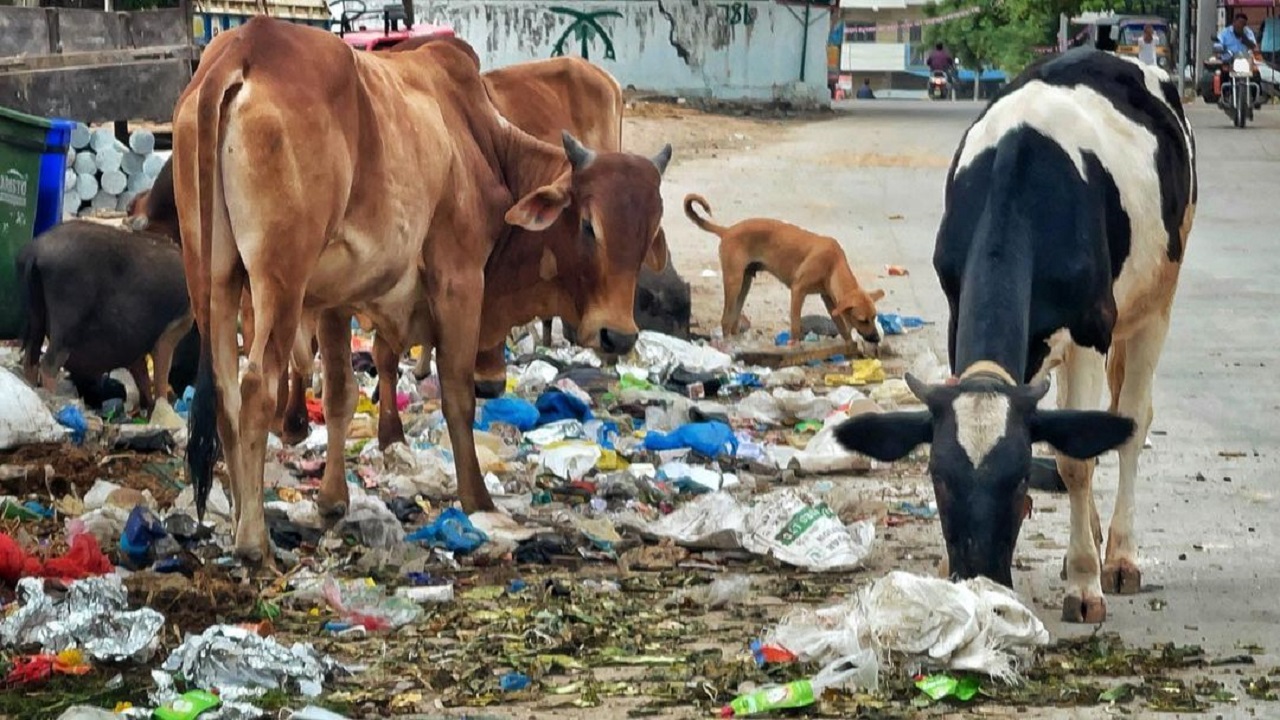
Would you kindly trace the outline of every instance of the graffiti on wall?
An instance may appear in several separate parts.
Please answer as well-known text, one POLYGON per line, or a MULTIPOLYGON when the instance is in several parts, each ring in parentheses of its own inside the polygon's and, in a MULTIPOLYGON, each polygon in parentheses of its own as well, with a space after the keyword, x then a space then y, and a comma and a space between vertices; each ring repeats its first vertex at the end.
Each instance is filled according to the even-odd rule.
POLYGON ((758 10, 745 2, 734 2, 732 3, 724 3, 717 6, 718 10, 722 13, 728 26, 733 27, 739 25, 749 26, 753 25, 758 15, 758 10))
POLYGON ((615 10, 581 11, 561 6, 551 6, 546 9, 551 13, 569 17, 572 21, 565 29, 556 41, 552 50, 552 57, 564 56, 565 52, 565 44, 575 39, 579 42, 579 53, 583 59, 590 59, 589 52, 594 40, 599 37, 604 47, 604 59, 616 60, 613 42, 607 29, 601 25, 600 19, 611 17, 623 18, 622 13, 615 10))

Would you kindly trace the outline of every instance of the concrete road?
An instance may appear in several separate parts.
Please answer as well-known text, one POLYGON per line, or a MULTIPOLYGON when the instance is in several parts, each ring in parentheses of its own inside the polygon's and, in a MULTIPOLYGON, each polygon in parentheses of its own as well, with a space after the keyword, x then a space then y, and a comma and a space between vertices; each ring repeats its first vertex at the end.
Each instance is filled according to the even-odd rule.
MULTIPOLYGON (((1200 200, 1174 310, 1174 319, 1157 378, 1152 446, 1142 455, 1138 491, 1138 528, 1144 591, 1136 596, 1110 598, 1106 629, 1118 631, 1130 642, 1200 643, 1212 654, 1234 654, 1240 644, 1256 643, 1267 649, 1258 666, 1280 665, 1280 537, 1276 477, 1280 448, 1280 384, 1274 380, 1280 361, 1275 349, 1280 340, 1280 210, 1276 180, 1280 175, 1280 106, 1261 109, 1255 126, 1235 130, 1224 113, 1199 103, 1187 107, 1198 141, 1200 200)), ((750 216, 776 216, 839 238, 862 282, 890 291, 880 308, 937 320, 929 340, 944 359, 945 303, 929 264, 941 212, 946 169, 960 137, 980 108, 972 103, 874 102, 844 104, 834 119, 794 124, 754 149, 675 165, 666 177, 667 231, 678 267, 712 300, 697 309, 706 326, 718 322, 720 282, 698 274, 716 266, 714 238, 693 228, 678 208, 686 191, 706 194, 722 223, 750 216), (886 263, 908 266, 908 278, 883 277, 886 263)), ((1067 497, 1038 495, 1035 515, 1023 528, 1015 583, 1023 598, 1031 598, 1054 636, 1091 633, 1094 627, 1059 623, 1062 582, 1057 578, 1067 537, 1067 497)), ((786 326, 785 290, 773 281, 759 282, 746 306, 756 325, 786 326)), ((1116 460, 1113 452, 1102 461, 1095 485, 1105 527, 1116 492, 1116 460)), ((934 551, 941 550, 940 531, 932 526, 934 551)), ((807 312, 822 310, 814 298, 807 312)))

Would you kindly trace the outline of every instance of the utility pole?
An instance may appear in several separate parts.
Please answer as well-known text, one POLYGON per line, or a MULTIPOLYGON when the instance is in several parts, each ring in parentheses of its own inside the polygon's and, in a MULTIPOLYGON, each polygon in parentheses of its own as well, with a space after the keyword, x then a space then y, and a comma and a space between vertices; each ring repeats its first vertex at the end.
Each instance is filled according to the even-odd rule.
POLYGON ((1194 76, 1198 77, 1200 68, 1203 62, 1211 56, 1217 30, 1217 0, 1196 0, 1197 4, 1196 23, 1196 52, 1191 65, 1194 76))
POLYGON ((1189 0, 1180 0, 1178 31, 1178 38, 1177 83, 1180 99, 1185 97, 1186 76, 1188 65, 1188 44, 1189 0))

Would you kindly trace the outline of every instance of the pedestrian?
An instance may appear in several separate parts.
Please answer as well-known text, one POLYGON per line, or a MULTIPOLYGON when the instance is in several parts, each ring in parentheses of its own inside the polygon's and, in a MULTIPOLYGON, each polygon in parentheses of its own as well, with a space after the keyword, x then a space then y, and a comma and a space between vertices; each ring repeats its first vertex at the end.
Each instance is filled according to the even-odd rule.
POLYGON ((1138 41, 1138 58, 1140 62, 1150 65, 1157 65, 1157 52, 1153 26, 1149 23, 1144 25, 1142 37, 1138 41))
POLYGON ((857 99, 875 99, 875 95, 870 86, 870 82, 869 78, 864 78, 864 81, 858 90, 856 95, 857 99))

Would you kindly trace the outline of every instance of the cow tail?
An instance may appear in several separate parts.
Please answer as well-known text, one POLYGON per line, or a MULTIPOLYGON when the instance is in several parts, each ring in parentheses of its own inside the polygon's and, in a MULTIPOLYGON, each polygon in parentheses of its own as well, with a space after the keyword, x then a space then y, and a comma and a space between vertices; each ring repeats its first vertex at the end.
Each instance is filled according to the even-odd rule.
POLYGON ((710 221, 711 209, 707 200, 698 194, 687 194, 684 200, 684 211, 688 218, 702 230, 720 236, 725 232, 725 228, 710 221), (694 208, 699 206, 708 217, 704 219, 694 208))
POLYGON ((245 60, 237 50, 238 37, 234 45, 218 55, 212 68, 197 92, 196 144, 195 157, 199 226, 198 246, 199 258, 196 282, 188 285, 200 288, 193 298, 193 310, 204 319, 204 327, 199 329, 201 348, 194 394, 188 412, 188 440, 186 458, 189 481, 193 484, 198 518, 202 521, 213 482, 213 469, 221 453, 216 414, 217 393, 212 344, 214 340, 211 306, 212 282, 213 223, 215 184, 221 181, 218 165, 218 151, 222 125, 222 112, 231 92, 244 82, 245 60))
POLYGON ((19 295, 18 299, 22 326, 19 336, 22 341, 24 362, 33 365, 39 361, 42 347, 47 331, 47 309, 42 280, 37 261, 37 255, 29 245, 26 252, 19 255, 18 265, 19 295))

